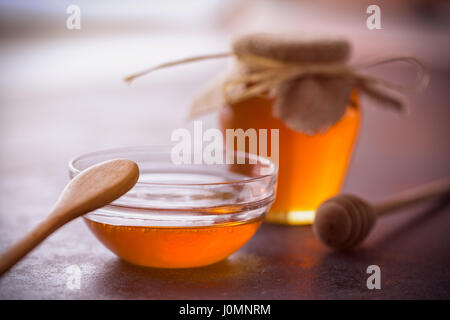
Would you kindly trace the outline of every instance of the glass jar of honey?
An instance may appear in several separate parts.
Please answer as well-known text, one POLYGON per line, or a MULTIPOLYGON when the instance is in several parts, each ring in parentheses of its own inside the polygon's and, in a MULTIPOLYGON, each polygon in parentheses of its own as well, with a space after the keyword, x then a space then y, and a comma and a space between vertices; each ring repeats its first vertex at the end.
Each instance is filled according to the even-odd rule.
MULTIPOLYGON (((288 224, 312 224, 314 217, 314 212, 321 202, 338 193, 345 176, 358 130, 360 115, 358 92, 351 79, 343 72, 335 73, 344 66, 349 57, 350 47, 347 41, 340 39, 319 39, 307 40, 297 37, 263 34, 253 34, 239 37, 233 42, 233 51, 237 58, 229 76, 224 82, 223 90, 227 88, 228 83, 241 85, 233 86, 230 94, 237 93, 239 99, 235 101, 228 99, 219 112, 220 124, 223 130, 230 129, 278 130, 278 141, 267 141, 266 150, 270 153, 272 143, 278 143, 278 157, 279 173, 276 200, 266 217, 269 222, 288 224)), ((246 152, 250 152, 246 145, 246 152)))
MULTIPOLYGON (((351 95, 349 104, 343 117, 324 133, 318 133, 311 136, 294 130, 288 127, 279 119, 272 115, 273 99, 254 97, 236 104, 226 105, 220 110, 219 114, 221 127, 225 129, 279 129, 279 172, 276 199, 266 217, 266 221, 270 222, 295 225, 300 224, 309 224, 313 222, 315 210, 321 202, 338 193, 346 173, 355 140, 357 136, 360 119, 360 111, 357 92, 355 89, 351 95)), ((267 149, 271 150, 269 139, 267 149)))

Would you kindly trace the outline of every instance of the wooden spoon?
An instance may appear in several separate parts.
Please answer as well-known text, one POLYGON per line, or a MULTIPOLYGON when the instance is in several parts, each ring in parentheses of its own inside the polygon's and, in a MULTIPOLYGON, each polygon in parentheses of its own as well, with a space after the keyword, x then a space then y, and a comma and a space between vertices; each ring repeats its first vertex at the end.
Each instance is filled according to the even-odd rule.
POLYGON ((132 161, 123 159, 117 159, 104 162, 94 165, 83 171, 73 179, 69 183, 64 189, 49 216, 19 241, 0 256, 0 275, 4 273, 42 241, 59 228, 68 222, 76 218, 89 212, 104 206, 120 197, 132 188, 137 182, 139 175, 139 169, 136 163, 132 161))
POLYGON ((378 217, 393 212, 396 210, 435 196, 450 194, 450 178, 441 179, 406 191, 394 196, 386 201, 375 205, 372 205, 366 201, 354 195, 348 194, 343 194, 333 197, 326 201, 317 209, 313 229, 316 236, 323 244, 335 249, 349 249, 354 247, 361 243, 366 237, 374 225, 378 217))

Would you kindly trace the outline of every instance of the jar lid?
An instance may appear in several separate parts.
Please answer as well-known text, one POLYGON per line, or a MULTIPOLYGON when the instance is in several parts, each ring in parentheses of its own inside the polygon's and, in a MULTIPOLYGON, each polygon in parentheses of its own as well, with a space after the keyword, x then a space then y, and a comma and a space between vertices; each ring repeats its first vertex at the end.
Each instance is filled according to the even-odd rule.
POLYGON ((318 37, 310 38, 292 35, 287 35, 258 33, 259 34, 249 34, 237 37, 232 43, 233 51, 238 54, 249 54, 284 62, 303 63, 319 63, 323 64, 330 63, 343 63, 347 61, 350 55, 351 47, 348 41, 342 38, 332 37, 316 38, 318 37))

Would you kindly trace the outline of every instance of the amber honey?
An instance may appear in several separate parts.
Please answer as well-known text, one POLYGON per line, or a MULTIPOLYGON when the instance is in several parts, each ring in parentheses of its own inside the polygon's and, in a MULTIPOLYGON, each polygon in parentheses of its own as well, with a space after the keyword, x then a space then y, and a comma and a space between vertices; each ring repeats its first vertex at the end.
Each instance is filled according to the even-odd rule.
POLYGON ((85 219, 88 226, 100 241, 113 252, 124 260, 141 266, 167 268, 185 268, 209 265, 224 259, 244 245, 253 235, 261 223, 260 219, 244 222, 233 222, 209 226, 193 227, 161 227, 139 226, 120 226, 101 223, 89 219, 85 219))
MULTIPOLYGON (((289 224, 311 224, 314 218, 314 212, 319 204, 339 191, 346 173, 354 143, 357 135, 360 119, 360 112, 357 92, 353 91, 346 112, 342 118, 324 133, 310 136, 289 128, 279 119, 272 116, 272 108, 273 100, 259 97, 251 98, 239 103, 225 106, 220 113, 221 125, 223 129, 235 129, 240 128, 246 130, 250 128, 258 129, 279 129, 279 168, 277 194, 275 201, 266 217, 267 221, 271 222, 289 224)), ((267 150, 271 149, 269 140, 267 150)))
POLYGON ((172 162, 172 146, 160 147, 145 146, 114 149, 85 154, 75 158, 69 164, 70 175, 74 177, 85 168, 109 159, 126 158, 136 162, 140 171, 139 179, 135 186, 119 199, 84 216, 85 221, 89 229, 103 245, 125 261, 142 266, 164 268, 185 268, 205 266, 225 259, 244 245, 256 232, 274 199, 277 167, 268 160, 259 158, 255 163, 250 164, 250 159, 258 158, 249 154, 245 155, 245 164, 240 166, 240 172, 236 171, 234 166, 225 164, 205 165, 179 165, 172 162))

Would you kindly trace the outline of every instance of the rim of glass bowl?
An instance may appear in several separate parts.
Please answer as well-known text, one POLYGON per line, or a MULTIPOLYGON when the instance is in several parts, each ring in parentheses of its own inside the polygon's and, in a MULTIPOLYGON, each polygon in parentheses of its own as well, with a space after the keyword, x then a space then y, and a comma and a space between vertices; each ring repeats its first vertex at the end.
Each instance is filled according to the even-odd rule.
MULTIPOLYGON (((224 182, 208 183, 164 183, 142 182, 138 182, 135 184, 152 185, 176 185, 185 186, 218 185, 222 185, 238 183, 249 183, 253 181, 262 180, 266 178, 276 176, 278 173, 278 166, 265 157, 259 156, 252 154, 244 152, 240 152, 234 151, 238 154, 243 154, 247 157, 255 159, 258 161, 263 161, 271 166, 273 171, 271 174, 267 174, 252 178, 241 180, 228 181, 224 182)), ((85 153, 74 157, 68 162, 70 178, 72 178, 76 175, 80 173, 82 170, 77 169, 74 164, 77 161, 90 156, 100 155, 111 152, 147 152, 146 148, 163 149, 160 151, 155 152, 151 151, 151 153, 165 153, 167 152, 166 148, 169 148, 169 146, 156 146, 138 146, 130 147, 112 148, 104 149, 97 151, 85 153)))
MULTIPOLYGON (((85 215, 88 219, 110 224, 131 225, 160 226, 201 226, 236 221, 247 221, 261 218, 275 197, 275 186, 278 167, 268 159, 252 154, 241 152, 247 159, 255 159, 258 164, 267 165, 269 173, 265 174, 260 174, 255 177, 250 177, 240 180, 221 181, 208 183, 175 183, 138 181, 134 188, 139 187, 149 188, 153 187, 170 188, 199 188, 205 191, 209 189, 223 188, 253 184, 257 185, 260 183, 268 186, 268 192, 251 200, 237 202, 227 205, 222 203, 216 206, 205 205, 191 206, 175 205, 172 202, 163 206, 146 205, 145 200, 132 201, 119 199, 104 207, 85 215), (231 211, 225 212, 216 211, 210 209, 227 207, 231 211), (233 212, 233 206, 237 209, 233 212)), ((76 166, 78 161, 92 159, 93 163, 89 165, 110 159, 119 158, 126 158, 126 154, 132 154, 147 153, 155 156, 160 155, 169 155, 171 146, 138 146, 136 147, 112 148, 83 154, 75 157, 69 161, 69 173, 71 179, 83 170, 76 166), (107 158, 98 161, 94 158, 103 156, 107 158)))

